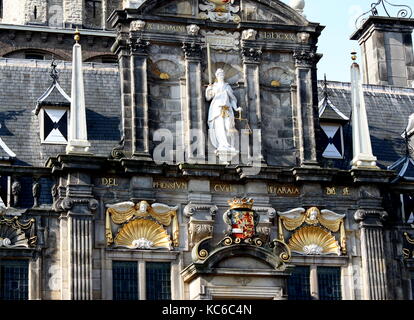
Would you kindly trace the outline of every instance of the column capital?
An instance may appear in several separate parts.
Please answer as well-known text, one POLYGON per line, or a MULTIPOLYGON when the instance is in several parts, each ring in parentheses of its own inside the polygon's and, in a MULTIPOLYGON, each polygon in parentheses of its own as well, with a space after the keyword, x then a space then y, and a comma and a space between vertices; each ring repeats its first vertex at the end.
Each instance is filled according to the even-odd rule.
POLYGON ((150 44, 150 42, 146 40, 145 40, 141 37, 137 37, 139 38, 130 38, 128 43, 131 51, 131 55, 147 55, 148 53, 148 48, 150 44))
POLYGON ((241 54, 243 61, 243 63, 248 63, 259 64, 261 61, 262 53, 263 53, 261 48, 249 47, 243 44, 242 45, 241 50, 241 54))
POLYGON ((182 48, 185 56, 185 59, 190 60, 201 60, 202 49, 201 48, 201 44, 194 41, 190 42, 183 42, 182 48))
POLYGON ((379 227, 379 228, 383 227, 383 226, 382 222, 386 220, 388 216, 388 214, 385 210, 379 209, 370 209, 360 208, 355 212, 354 216, 354 220, 358 223, 359 223, 361 227, 379 227))
POLYGON ((295 60, 295 67, 311 68, 315 66, 320 59, 321 55, 316 53, 313 51, 302 49, 298 49, 294 51, 293 56, 295 60))

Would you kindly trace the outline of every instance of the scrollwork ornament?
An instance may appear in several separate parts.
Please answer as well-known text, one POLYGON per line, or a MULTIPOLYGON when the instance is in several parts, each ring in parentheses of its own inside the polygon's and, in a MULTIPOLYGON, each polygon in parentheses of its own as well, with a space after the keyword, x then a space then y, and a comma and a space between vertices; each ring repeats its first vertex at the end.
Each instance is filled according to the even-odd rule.
POLYGON ((387 0, 378 0, 377 2, 371 3, 371 8, 367 11, 360 15, 355 21, 355 26, 357 29, 361 27, 365 22, 368 19, 364 18, 364 17, 371 13, 372 16, 379 16, 378 6, 382 5, 383 10, 388 17, 391 17, 390 11, 387 7, 387 6, 391 7, 398 8, 398 10, 395 16, 398 18, 411 18, 412 16, 412 9, 407 5, 398 5, 391 3, 387 0))
POLYGON ((92 200, 89 200, 88 206, 91 211, 93 211, 97 210, 99 206, 99 202, 95 199, 90 199, 92 200))
POLYGON ((233 244, 233 239, 230 237, 225 237, 227 238, 223 239, 223 244, 227 246, 229 246, 233 244))
POLYGON ((62 200, 61 204, 61 208, 66 211, 72 209, 73 205, 74 205, 74 203, 73 199, 66 197, 62 200))

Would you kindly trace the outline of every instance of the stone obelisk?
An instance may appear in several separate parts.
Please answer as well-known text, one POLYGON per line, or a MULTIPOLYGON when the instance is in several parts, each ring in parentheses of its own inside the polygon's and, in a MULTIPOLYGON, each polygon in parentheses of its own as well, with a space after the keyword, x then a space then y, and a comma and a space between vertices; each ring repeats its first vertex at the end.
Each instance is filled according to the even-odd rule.
POLYGON ((69 135, 68 144, 66 148, 66 154, 92 154, 89 152, 90 144, 87 137, 86 112, 85 101, 84 86, 82 66, 82 51, 80 43, 79 45, 80 37, 80 32, 76 28, 75 37, 76 42, 73 47, 72 78, 71 101, 70 114, 69 135))

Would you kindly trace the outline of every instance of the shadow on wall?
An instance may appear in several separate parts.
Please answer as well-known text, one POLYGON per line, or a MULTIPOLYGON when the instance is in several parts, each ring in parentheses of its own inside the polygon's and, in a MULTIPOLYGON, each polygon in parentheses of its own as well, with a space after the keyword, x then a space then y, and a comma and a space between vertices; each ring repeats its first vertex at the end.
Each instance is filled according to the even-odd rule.
POLYGON ((87 109, 86 112, 87 121, 88 139, 91 140, 116 141, 117 143, 120 139, 121 134, 119 129, 120 119, 119 117, 110 117, 104 116, 89 109, 87 109))
POLYGON ((3 136, 14 136, 14 135, 7 127, 7 122, 11 120, 14 121, 18 120, 18 117, 28 112, 25 108, 24 110, 14 111, 8 111, 0 112, 0 137, 3 136))

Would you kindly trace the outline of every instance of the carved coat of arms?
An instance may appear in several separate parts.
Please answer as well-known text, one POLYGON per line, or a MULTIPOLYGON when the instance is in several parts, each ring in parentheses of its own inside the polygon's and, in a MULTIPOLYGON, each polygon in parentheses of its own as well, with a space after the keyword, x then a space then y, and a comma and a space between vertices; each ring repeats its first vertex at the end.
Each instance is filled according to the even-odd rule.
MULTIPOLYGON (((226 211, 223 216, 224 222, 230 226, 230 231, 228 235, 224 240, 224 244, 229 245, 233 243, 240 243, 243 241, 249 243, 259 241, 256 236, 256 227, 259 222, 260 218, 259 214, 252 210, 253 204, 253 200, 244 198, 242 199, 236 198, 229 201, 230 210, 226 211)), ((258 244, 263 242, 260 241, 258 244)))

